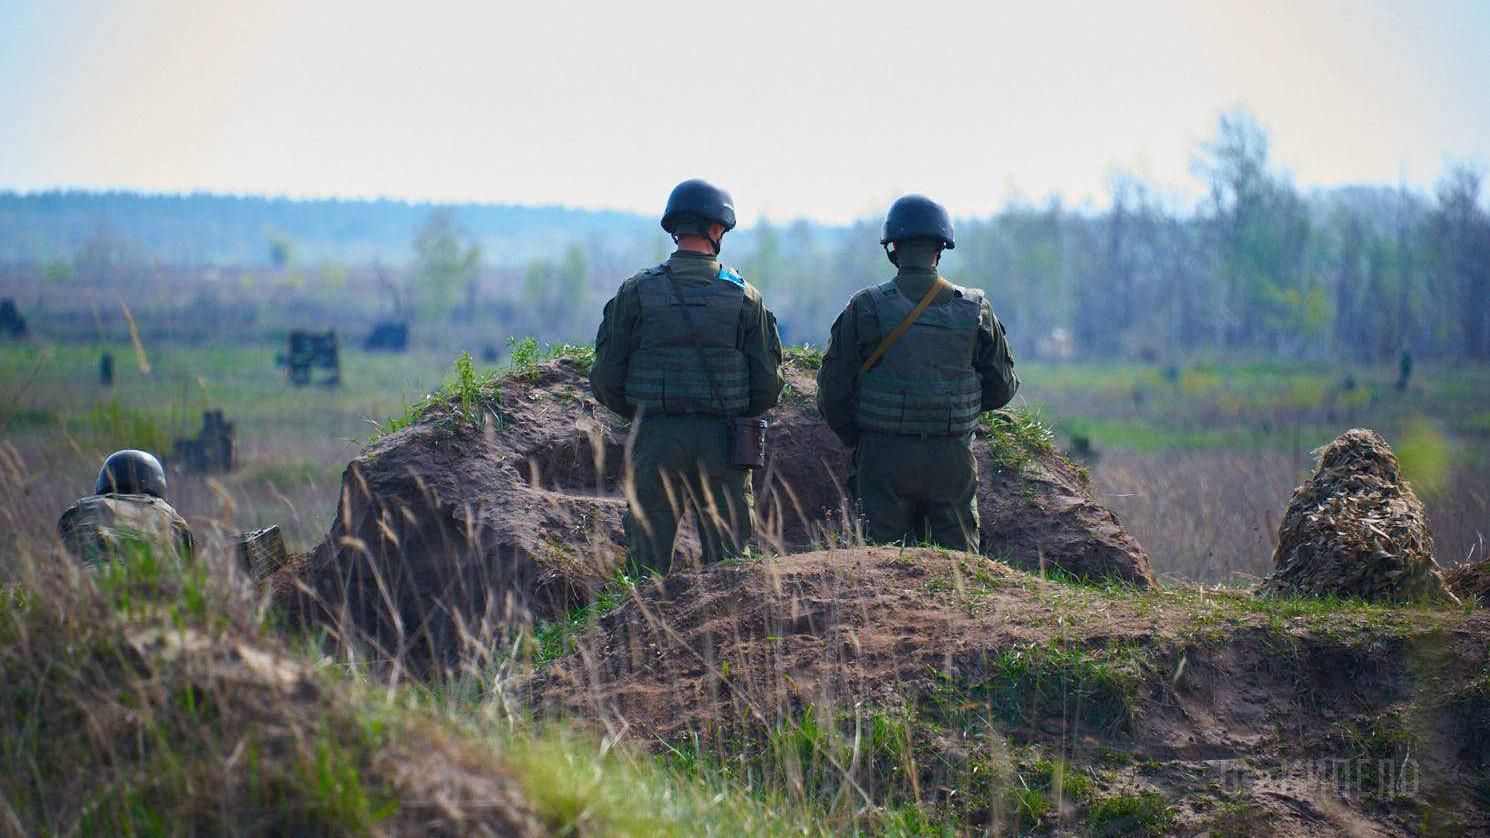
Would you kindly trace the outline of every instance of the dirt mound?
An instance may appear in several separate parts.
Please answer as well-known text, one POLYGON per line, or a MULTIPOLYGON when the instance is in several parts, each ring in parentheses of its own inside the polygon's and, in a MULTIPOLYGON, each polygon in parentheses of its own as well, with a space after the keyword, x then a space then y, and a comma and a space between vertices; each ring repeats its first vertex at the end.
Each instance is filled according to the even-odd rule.
POLYGON ((1372 430, 1352 429, 1319 450, 1317 472, 1295 491, 1284 518, 1274 556, 1275 571, 1260 585, 1259 593, 1349 597, 1400 602, 1451 599, 1432 555, 1433 547, 1422 504, 1401 476, 1395 456, 1386 441, 1372 430))
MULTIPOLYGON (((415 423, 376 442, 345 470, 338 513, 325 543, 289 573, 305 589, 293 609, 322 623, 332 618, 359 628, 390 656, 452 661, 465 650, 481 655, 506 628, 560 617, 612 577, 622 557, 621 517, 626 506, 620 476, 628 428, 591 398, 582 362, 563 357, 491 382, 476 406, 436 405, 415 423), (485 423, 471 420, 478 409, 485 423)), ((979 495, 984 551, 1019 567, 1057 568, 1081 577, 1114 577, 1142 586, 1155 584, 1144 551, 1090 495, 1081 471, 1047 446, 1015 450, 1009 462, 996 462, 986 438, 977 444, 984 457, 979 495)), ((816 414, 815 372, 808 358, 796 355, 788 366, 788 396, 771 417, 772 457, 755 479, 763 543, 774 552, 795 552, 854 541, 843 485, 850 456, 816 414)), ((679 548, 687 563, 697 560, 697 540, 685 525, 679 548)), ((280 578, 278 590, 296 587, 280 578)))
POLYGON ((621 560, 621 517, 626 504, 617 487, 626 432, 590 398, 582 367, 571 359, 562 359, 492 382, 475 405, 436 402, 416 422, 373 443, 348 465, 344 473, 338 510, 327 538, 311 555, 293 564, 271 584, 300 618, 357 632, 358 641, 374 644, 387 658, 420 665, 485 655, 496 640, 536 619, 552 619, 589 598, 592 587, 611 579, 621 560))
POLYGON ((1416 828, 1420 811, 1470 832, 1490 824, 1472 793, 1490 749, 1464 745, 1490 707, 1490 692, 1464 687, 1485 679, 1490 620, 1483 612, 1396 610, 1354 604, 1330 610, 1280 612, 1276 601, 1220 592, 1174 589, 1122 594, 1024 575, 986 558, 921 549, 855 548, 720 565, 641 585, 574 639, 571 652, 540 671, 525 687, 529 703, 548 715, 589 720, 614 736, 641 740, 665 754, 701 753, 783 791, 907 804, 959 823, 959 831, 996 834, 1072 825, 1099 835, 1156 832, 1295 835, 1396 833, 1416 828))
POLYGON ((1462 600, 1471 600, 1483 607, 1490 607, 1490 558, 1478 561, 1466 562, 1446 570, 1443 574, 1445 584, 1449 591, 1462 600))
POLYGON ((257 602, 226 576, 208 577, 201 567, 188 569, 140 562, 84 577, 60 563, 25 569, 22 581, 0 590, 0 737, 6 744, 0 779, 0 834, 340 834, 547 835, 511 765, 488 742, 462 741, 432 713, 399 712, 383 683, 374 687, 318 669, 256 623, 257 602))

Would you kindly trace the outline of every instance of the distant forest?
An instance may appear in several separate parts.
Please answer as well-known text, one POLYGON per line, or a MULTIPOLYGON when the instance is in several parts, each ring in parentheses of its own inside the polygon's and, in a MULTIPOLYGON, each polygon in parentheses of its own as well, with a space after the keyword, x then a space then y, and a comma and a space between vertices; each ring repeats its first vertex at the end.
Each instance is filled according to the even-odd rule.
MULTIPOLYGON (((1101 212, 1072 211, 1054 199, 1042 205, 1010 205, 991 217, 958 220, 958 245, 942 263, 948 278, 986 291, 1022 356, 1174 359, 1224 353, 1380 362, 1406 351, 1423 358, 1490 361, 1490 225, 1478 170, 1450 166, 1430 195, 1384 186, 1357 186, 1302 194, 1270 158, 1268 134, 1244 111, 1221 117, 1213 137, 1196 149, 1194 164, 1207 196, 1195 206, 1178 209, 1137 176, 1114 177, 1109 208, 1101 212)), ((428 333, 479 316, 483 305, 502 311, 503 327, 551 342, 590 340, 603 302, 629 272, 663 257, 669 244, 651 216, 560 208, 186 195, 64 192, 21 194, 0 192, 0 265, 26 266, 58 282, 98 283, 135 265, 164 264, 217 276, 224 265, 271 272, 320 267, 312 277, 377 264, 398 275, 409 299, 405 315, 428 333)), ((723 255, 761 289, 791 343, 821 343, 835 315, 853 291, 893 275, 878 245, 878 218, 847 226, 761 223, 730 235, 723 255)))

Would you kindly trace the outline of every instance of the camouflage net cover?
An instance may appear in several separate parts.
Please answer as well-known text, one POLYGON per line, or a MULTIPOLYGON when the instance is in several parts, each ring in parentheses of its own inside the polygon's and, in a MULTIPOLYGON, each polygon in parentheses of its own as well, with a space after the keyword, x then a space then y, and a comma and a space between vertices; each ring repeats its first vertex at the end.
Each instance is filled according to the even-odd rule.
POLYGON ((1432 555, 1433 546, 1422 504, 1401 476, 1395 455, 1384 439, 1373 430, 1351 429, 1317 451, 1318 463, 1315 474, 1295 491, 1280 528, 1273 573, 1261 583, 1259 594, 1330 596, 1392 601, 1452 600, 1432 555))

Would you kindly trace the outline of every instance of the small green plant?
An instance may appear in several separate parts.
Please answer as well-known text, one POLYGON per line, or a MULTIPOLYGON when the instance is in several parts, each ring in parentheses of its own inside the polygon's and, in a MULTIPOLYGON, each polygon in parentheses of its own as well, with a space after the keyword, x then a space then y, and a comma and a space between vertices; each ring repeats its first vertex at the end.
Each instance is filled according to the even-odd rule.
POLYGON ((786 348, 784 354, 785 360, 789 363, 797 365, 808 370, 819 370, 823 362, 823 348, 808 344, 786 348))
POLYGON ((469 352, 464 352, 454 363, 455 379, 451 394, 459 403, 461 413, 474 420, 478 415, 477 411, 481 397, 481 390, 469 352))
POLYGON ((595 350, 593 345, 587 344, 578 344, 562 343, 549 348, 548 355, 549 360, 563 358, 572 360, 583 372, 588 373, 595 359, 595 350))
POLYGON ((416 423, 436 407, 449 407, 456 415, 459 420, 482 425, 487 417, 482 405, 491 379, 482 380, 475 368, 469 352, 465 352, 454 362, 452 378, 439 390, 411 404, 406 404, 403 415, 392 417, 376 426, 376 430, 368 441, 368 445, 416 423))
POLYGON ((508 345, 510 355, 509 362, 512 369, 519 373, 532 373, 541 359, 541 354, 539 344, 536 338, 530 336, 521 338, 514 336, 509 338, 508 345))

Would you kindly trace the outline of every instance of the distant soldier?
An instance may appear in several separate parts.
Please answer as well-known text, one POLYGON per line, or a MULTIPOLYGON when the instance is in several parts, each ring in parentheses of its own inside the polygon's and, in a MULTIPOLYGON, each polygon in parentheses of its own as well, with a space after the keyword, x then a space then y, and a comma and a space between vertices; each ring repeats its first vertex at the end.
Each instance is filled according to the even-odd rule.
POLYGON ((718 258, 723 236, 737 223, 733 201, 728 193, 702 180, 687 180, 672 190, 661 224, 678 246, 667 262, 629 277, 606 305, 596 339, 596 355, 590 376, 594 396, 607 408, 636 422, 627 475, 630 503, 624 524, 630 557, 638 567, 662 574, 671 568, 678 523, 685 511, 694 515, 707 563, 746 551, 754 528, 754 504, 750 471, 732 466, 730 417, 758 417, 777 404, 783 386, 781 345, 775 317, 765 306, 758 291, 718 258))
POLYGON ((190 561, 194 554, 193 537, 188 524, 164 499, 166 484, 164 472, 158 460, 151 453, 135 450, 121 450, 109 456, 100 471, 95 487, 95 494, 81 499, 65 511, 58 523, 59 533, 65 546, 74 556, 95 567, 115 558, 129 556, 134 550, 149 549, 161 555, 171 553, 190 561))
POLYGON ((857 292, 834 323, 818 378, 818 406, 828 425, 854 452, 852 486, 866 518, 869 538, 879 543, 929 541, 952 549, 978 549, 977 464, 969 445, 981 413, 1007 405, 1019 387, 1004 329, 980 290, 955 286, 938 275, 941 250, 955 247, 953 228, 945 209, 924 196, 908 195, 891 205, 880 242, 898 271, 893 280, 857 292))
POLYGON ((1399 353, 1399 375, 1394 388, 1399 392, 1405 392, 1410 384, 1414 363, 1412 353, 1405 345, 1399 353))

